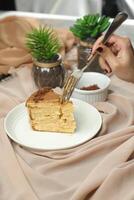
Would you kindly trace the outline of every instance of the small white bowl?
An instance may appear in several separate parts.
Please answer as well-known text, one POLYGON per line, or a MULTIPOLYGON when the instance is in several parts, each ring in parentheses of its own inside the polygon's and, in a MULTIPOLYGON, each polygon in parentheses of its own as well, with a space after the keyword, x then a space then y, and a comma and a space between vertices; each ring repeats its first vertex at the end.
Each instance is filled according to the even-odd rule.
POLYGON ((80 99, 84 101, 92 104, 92 103, 104 101, 106 100, 108 93, 108 89, 111 81, 109 77, 103 74, 96 72, 84 72, 74 91, 72 95, 72 97, 80 99), (95 85, 99 86, 100 89, 94 90, 81 90, 80 88, 89 86, 97 84, 95 85))

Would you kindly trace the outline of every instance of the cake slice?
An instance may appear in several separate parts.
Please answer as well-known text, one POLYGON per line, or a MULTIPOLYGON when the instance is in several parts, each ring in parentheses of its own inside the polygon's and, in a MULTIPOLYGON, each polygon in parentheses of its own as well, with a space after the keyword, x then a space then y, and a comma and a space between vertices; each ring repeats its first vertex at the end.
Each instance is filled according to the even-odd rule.
POLYGON ((64 102, 62 105, 60 102, 60 97, 61 96, 56 93, 50 88, 44 88, 32 94, 27 101, 26 104, 27 107, 29 112, 30 120, 31 125, 34 130, 40 131, 59 132, 72 133, 74 132, 76 128, 76 124, 73 113, 74 110, 72 101, 64 102))

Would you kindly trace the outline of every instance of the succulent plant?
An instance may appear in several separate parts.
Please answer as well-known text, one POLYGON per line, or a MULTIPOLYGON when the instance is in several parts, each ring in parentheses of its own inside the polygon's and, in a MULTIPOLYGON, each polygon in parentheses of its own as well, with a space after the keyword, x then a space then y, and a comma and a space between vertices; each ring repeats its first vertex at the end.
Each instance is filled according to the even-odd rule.
POLYGON ((60 47, 60 43, 58 38, 56 34, 52 28, 46 26, 44 27, 34 28, 31 32, 26 35, 26 45, 30 51, 32 55, 37 61, 41 62, 45 62, 49 61, 54 60, 56 56, 59 51, 60 47))
POLYGON ((95 38, 95 39, 99 37, 102 33, 103 32, 107 29, 110 23, 109 20, 110 18, 105 16, 101 16, 98 14, 94 14, 96 15, 86 15, 81 18, 77 19, 73 26, 71 27, 70 28, 70 29, 75 36, 77 37, 81 40, 87 40, 89 38, 95 38))

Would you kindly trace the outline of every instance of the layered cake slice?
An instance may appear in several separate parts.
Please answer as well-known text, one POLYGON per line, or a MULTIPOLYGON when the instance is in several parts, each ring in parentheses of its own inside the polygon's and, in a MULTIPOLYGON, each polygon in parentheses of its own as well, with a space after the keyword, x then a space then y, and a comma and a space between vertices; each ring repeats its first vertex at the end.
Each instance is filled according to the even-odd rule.
POLYGON ((49 88, 44 88, 32 94, 29 98, 26 103, 29 113, 31 125, 34 130, 40 131, 59 132, 72 133, 74 132, 76 128, 76 124, 73 113, 74 110, 72 101, 66 102, 65 101, 62 105, 60 102, 60 96, 51 89, 49 88))

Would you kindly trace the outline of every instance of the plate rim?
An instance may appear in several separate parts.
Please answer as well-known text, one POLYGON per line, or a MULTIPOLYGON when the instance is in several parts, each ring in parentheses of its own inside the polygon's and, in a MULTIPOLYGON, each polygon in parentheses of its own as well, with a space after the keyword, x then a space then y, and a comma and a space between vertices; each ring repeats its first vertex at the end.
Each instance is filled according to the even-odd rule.
POLYGON ((6 133, 6 134, 11 140, 15 142, 20 146, 22 146, 26 148, 31 150, 42 151, 53 151, 64 150, 74 148, 84 144, 85 143, 89 141, 93 138, 98 134, 102 127, 102 121, 103 123, 102 117, 98 110, 97 109, 97 108, 90 104, 82 100, 75 98, 71 98, 72 102, 74 100, 87 104, 93 108, 98 113, 99 119, 99 125, 98 129, 94 135, 85 141, 81 142, 77 144, 72 145, 68 147, 57 148, 49 149, 51 148, 33 147, 29 146, 20 142, 10 134, 6 127, 6 123, 8 119, 8 118, 13 111, 14 113, 14 110, 23 105, 25 105, 26 101, 25 101, 21 103, 20 103, 13 108, 8 112, 4 118, 4 129, 6 133))

